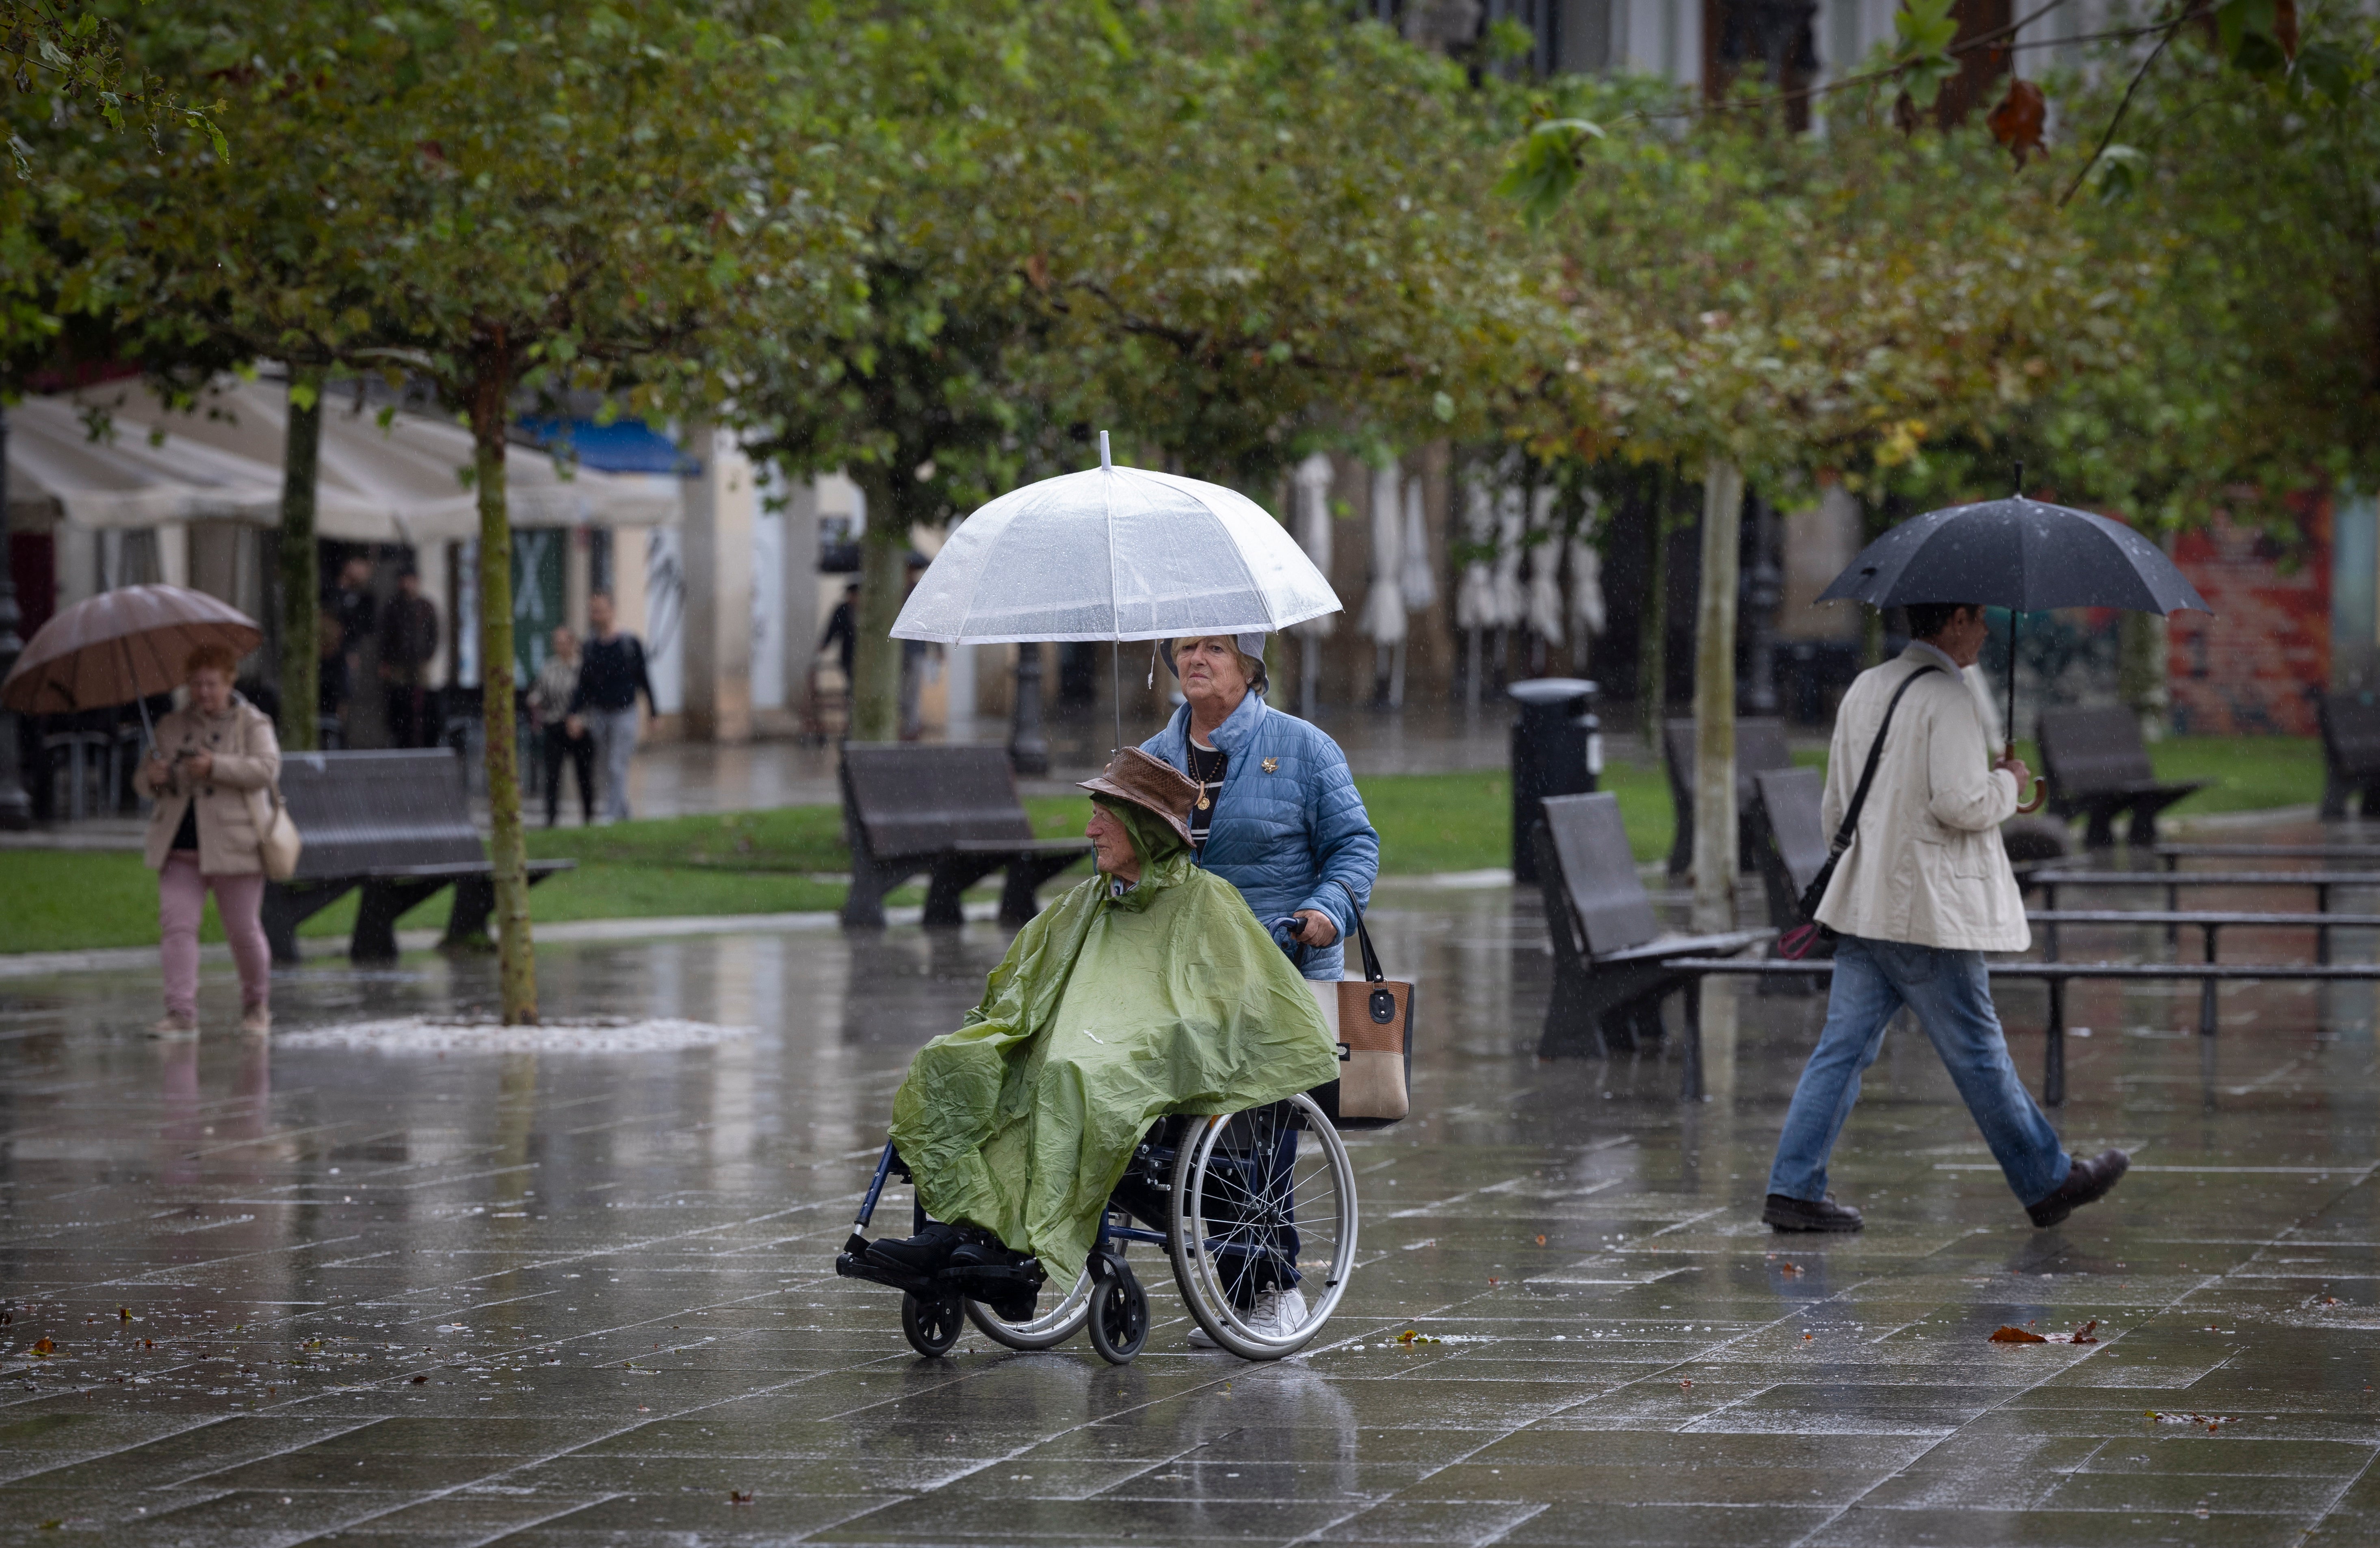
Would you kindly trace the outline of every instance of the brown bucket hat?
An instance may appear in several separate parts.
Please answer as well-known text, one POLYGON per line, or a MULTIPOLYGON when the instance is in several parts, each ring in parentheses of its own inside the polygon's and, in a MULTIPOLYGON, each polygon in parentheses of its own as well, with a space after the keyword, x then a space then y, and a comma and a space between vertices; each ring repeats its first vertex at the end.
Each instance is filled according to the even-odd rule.
POLYGON ((1201 787, 1179 771, 1138 748, 1122 749, 1100 775, 1079 783, 1081 788, 1133 804, 1162 818, 1187 844, 1192 841, 1187 817, 1201 787))

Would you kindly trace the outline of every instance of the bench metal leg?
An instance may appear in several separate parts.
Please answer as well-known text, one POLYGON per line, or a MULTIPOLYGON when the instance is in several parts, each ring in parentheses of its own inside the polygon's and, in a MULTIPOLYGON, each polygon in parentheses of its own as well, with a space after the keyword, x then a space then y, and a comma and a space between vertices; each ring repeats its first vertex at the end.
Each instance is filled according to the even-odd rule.
POLYGON ((922 921, 927 926, 956 926, 964 923, 962 894, 968 881, 964 868, 945 861, 936 865, 930 872, 922 921))
MULTIPOLYGON (((2327 965, 2331 962, 2329 928, 2326 925, 2317 927, 2317 964, 2327 965)), ((2315 889, 2318 913, 2327 914, 2330 911, 2330 888, 2328 884, 2317 883, 2315 889)))
POLYGON ((297 930, 308 912, 300 908, 298 896, 281 885, 268 882, 260 912, 261 925, 268 940, 272 961, 278 966, 297 965, 300 960, 297 930))
POLYGON ((454 882, 454 895, 446 930, 441 943, 442 949, 475 945, 490 936, 489 924, 494 905, 493 877, 463 877, 454 882))
POLYGON ((862 853, 855 850, 852 880, 841 918, 844 927, 881 928, 885 923, 883 901, 885 895, 902 884, 914 872, 880 865, 862 853))
POLYGON ((2062 1107, 2066 1094, 2066 1049, 2065 986, 2064 980, 2053 978, 2046 983, 2048 1007, 2046 1032, 2043 1105, 2051 1107, 2062 1107))
POLYGON ((400 955, 395 934, 396 920, 449 883, 447 878, 430 879, 370 879, 362 885, 357 921, 350 944, 349 958, 356 962, 394 961, 400 955))
POLYGON ((344 897, 356 885, 352 880, 295 886, 268 880, 261 908, 261 921, 266 934, 273 963, 279 966, 296 966, 301 960, 297 930, 307 920, 344 897))

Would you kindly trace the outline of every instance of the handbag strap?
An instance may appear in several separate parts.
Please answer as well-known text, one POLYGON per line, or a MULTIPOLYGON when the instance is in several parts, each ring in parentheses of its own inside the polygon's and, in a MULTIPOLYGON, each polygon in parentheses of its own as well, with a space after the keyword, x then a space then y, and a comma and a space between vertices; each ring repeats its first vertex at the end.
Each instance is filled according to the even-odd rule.
POLYGON ((1366 980, 1374 983, 1384 982, 1385 974, 1365 925, 1363 906, 1350 887, 1342 879, 1333 877, 1332 882, 1348 895, 1354 915, 1354 931, 1358 942, 1366 980))
POLYGON ((1863 770, 1841 823, 1830 845, 1829 861, 1839 858, 1848 848, 1854 837, 1857 824, 1879 765, 1882 749, 1894 714, 1901 699, 1919 678, 1942 671, 1938 666, 1927 663, 1905 678, 1893 694, 1867 755, 1863 770))

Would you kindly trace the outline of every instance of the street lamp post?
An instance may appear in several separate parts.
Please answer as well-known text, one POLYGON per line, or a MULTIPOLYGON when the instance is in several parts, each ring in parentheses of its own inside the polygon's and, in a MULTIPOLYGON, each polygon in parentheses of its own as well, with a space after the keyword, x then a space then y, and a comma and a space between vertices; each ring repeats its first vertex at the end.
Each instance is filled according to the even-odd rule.
POLYGON ((1013 769, 1020 775, 1036 776, 1046 775, 1050 767, 1049 744, 1042 729, 1042 647, 1035 642, 1017 646, 1011 737, 1008 751, 1013 769))
MULTIPOLYGON (((7 526, 6 421, 5 407, 0 407, 0 678, 5 678, 21 653, 23 643, 17 634, 21 616, 17 603, 7 526)), ((31 805, 20 778, 19 734, 16 716, 0 708, 0 829, 22 830, 31 827, 31 805)))

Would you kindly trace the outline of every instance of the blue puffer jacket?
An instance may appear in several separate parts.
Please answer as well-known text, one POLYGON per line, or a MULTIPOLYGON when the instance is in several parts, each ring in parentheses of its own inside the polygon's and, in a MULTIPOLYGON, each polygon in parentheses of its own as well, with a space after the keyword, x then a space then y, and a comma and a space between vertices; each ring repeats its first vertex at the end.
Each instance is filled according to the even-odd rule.
MULTIPOLYGON (((1260 695, 1251 692, 1215 732, 1211 744, 1230 756, 1223 782, 1198 864, 1233 884, 1266 925, 1301 910, 1318 909, 1336 924, 1342 940, 1309 955, 1302 971, 1307 979, 1336 980, 1342 976, 1342 943, 1354 927, 1355 910, 1336 882, 1342 881, 1366 907, 1378 867, 1379 844, 1340 746, 1317 726, 1266 707, 1260 695)), ((1189 708, 1185 703, 1142 750, 1187 773, 1189 708)))

